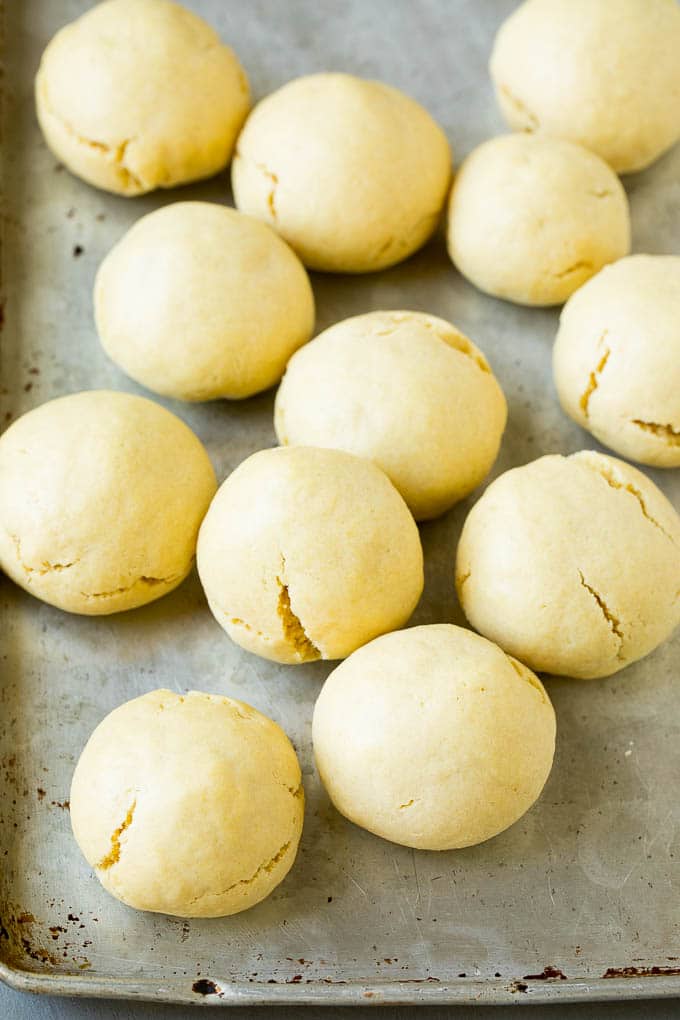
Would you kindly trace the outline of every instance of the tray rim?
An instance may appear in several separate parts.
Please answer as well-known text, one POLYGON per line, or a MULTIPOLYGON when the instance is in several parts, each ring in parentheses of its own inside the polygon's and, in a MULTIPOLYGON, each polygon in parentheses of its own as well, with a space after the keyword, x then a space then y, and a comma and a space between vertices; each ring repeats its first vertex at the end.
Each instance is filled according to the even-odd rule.
POLYGON ((349 1006, 356 1005, 506 1005, 622 1001, 680 997, 680 975, 646 975, 614 978, 529 980, 494 979, 490 980, 462 979, 458 982, 421 982, 415 990, 412 981, 356 982, 343 985, 312 982, 308 985, 286 984, 274 986, 257 982, 225 981, 209 978, 216 986, 218 992, 211 994, 197 993, 187 986, 189 978, 174 978, 164 982, 151 979, 106 978, 33 972, 0 960, 0 981, 18 992, 49 995, 202 1005, 211 1007, 305 1005, 349 1006))
MULTIPOLYGON (((374 1005, 506 1005, 621 1001, 680 998, 680 974, 649 973, 612 977, 546 979, 508 978, 464 978, 447 982, 424 979, 372 981, 356 980, 345 983, 311 980, 309 984, 285 983, 274 985, 253 981, 222 981, 215 977, 208 978, 216 987, 216 992, 207 994, 194 991, 191 986, 197 979, 173 977, 166 980, 96 976, 86 971, 80 974, 62 974, 55 968, 36 971, 9 961, 0 954, 0 982, 15 991, 34 994, 210 1006, 262 1006, 323 1004, 329 1006, 374 1005)), ((6 75, 0 75, 0 300, 4 302, 5 180, 2 144, 4 133, 5 87, 6 75)), ((3 65, 7 40, 5 0, 0 0, 0 61, 3 65)))

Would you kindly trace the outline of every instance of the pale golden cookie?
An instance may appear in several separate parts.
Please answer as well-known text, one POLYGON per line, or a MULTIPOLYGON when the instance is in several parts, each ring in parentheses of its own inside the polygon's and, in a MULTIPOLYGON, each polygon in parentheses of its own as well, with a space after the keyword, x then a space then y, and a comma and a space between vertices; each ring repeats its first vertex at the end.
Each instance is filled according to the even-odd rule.
POLYGON ((239 399, 253 395, 278 381, 291 354, 311 337, 314 323, 314 299, 306 271, 293 251, 268 226, 225 206, 202 202, 177 202, 155 211, 137 221, 103 261, 97 275, 94 294, 96 322, 102 345, 111 358, 132 378, 156 392, 184 400, 239 399))
POLYGON ((313 721, 314 754, 321 779, 338 811, 355 823, 391 841, 419 849, 444 850, 477 844, 501 832, 520 818, 538 798, 551 769, 555 743, 555 715, 548 697, 536 675, 490 642, 463 628, 442 624, 413 628, 382 636, 353 654, 330 674, 316 703, 313 721))
POLYGON ((589 450, 566 457, 550 455, 504 473, 490 485, 466 518, 456 558, 456 588, 465 615, 476 629, 535 670, 581 678, 606 677, 643 657, 669 637, 680 620, 680 519, 671 504, 645 475, 622 461, 589 450))
POLYGON ((606 160, 618 174, 644 169, 680 139, 680 10, 675 0, 525 0, 500 27, 489 64, 500 108, 512 129, 546 133, 579 142, 606 160))
POLYGON ((480 289, 492 295, 525 305, 548 305, 561 303, 605 264, 623 256, 630 250, 630 221, 627 197, 619 180, 605 162, 584 148, 566 141, 538 135, 514 134, 492 138, 475 149, 464 161, 454 181, 448 213, 448 252, 459 271, 480 289))
POLYGON ((298 253, 308 267, 319 270, 356 273, 378 270, 403 260, 423 245, 437 225, 447 195, 451 170, 451 153, 445 134, 422 106, 401 92, 385 84, 339 73, 322 73, 295 79, 258 103, 239 137, 232 168, 233 195, 239 209, 271 224, 298 253))
POLYGON ((275 428, 282 445, 312 445, 340 449, 371 459, 386 472, 418 520, 437 516, 471 492, 487 474, 496 458, 507 415, 505 398, 481 351, 451 324, 428 314, 406 311, 374 312, 348 319, 331 326, 291 359, 276 397, 275 428))
POLYGON ((95 615, 130 609, 161 597, 179 585, 193 565, 199 526, 216 488, 216 477, 205 449, 196 435, 177 417, 150 400, 129 394, 107 391, 87 391, 52 400, 22 416, 0 437, 0 566, 18 584, 42 600, 70 612, 95 615))
POLYGON ((248 705, 230 698, 191 691, 185 697, 168 690, 157 690, 127 702, 106 716, 93 732, 77 763, 70 794, 70 818, 77 843, 105 889, 131 908, 185 917, 214 917, 235 914, 260 902, 283 880, 294 862, 303 824, 304 796, 299 765, 291 742, 277 724, 248 705))
POLYGON ((263 449, 246 460, 222 484, 199 531, 198 570, 213 616, 238 645, 263 657, 284 663, 342 658, 377 635, 404 625, 413 611, 423 590, 423 559, 418 530, 408 508, 385 474, 369 461, 340 451, 305 447, 263 449))
POLYGON ((571 297, 563 309, 553 354, 554 379, 560 401, 566 413, 608 447, 629 458, 657 467, 680 467, 680 256, 633 255, 608 266, 571 297))
POLYGON ((233 51, 222 43, 212 28, 194 13, 169 0, 105 0, 62 29, 51 40, 43 54, 35 85, 38 118, 50 150, 76 175, 105 190, 130 196, 214 175, 229 162, 237 135, 251 105, 247 79, 233 51))

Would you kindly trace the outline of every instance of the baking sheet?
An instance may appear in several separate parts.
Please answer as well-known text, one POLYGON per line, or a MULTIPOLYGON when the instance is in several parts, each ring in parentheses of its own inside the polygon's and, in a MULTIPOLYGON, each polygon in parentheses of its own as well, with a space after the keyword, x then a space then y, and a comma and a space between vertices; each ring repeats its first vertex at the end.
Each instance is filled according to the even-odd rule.
MULTIPOLYGON (((332 809, 313 771, 309 727, 314 700, 331 664, 283 667, 255 658, 231 644, 210 615, 195 574, 170 596, 134 612, 99 618, 69 617, 0 579, 0 976, 16 987, 38 991, 205 1002, 434 1002, 629 997, 680 994, 678 779, 680 772, 680 720, 675 705, 680 635, 643 661, 606 681, 548 681, 559 721, 556 765, 539 804, 508 832, 477 848, 441 854, 416 852, 377 839, 346 822, 332 809), (157 686, 225 693, 249 702, 284 725, 300 754, 307 797, 306 824, 300 853, 291 874, 267 901, 240 916, 213 921, 186 921, 132 912, 105 894, 71 840, 67 803, 71 773, 80 750, 96 723, 117 704, 157 686)), ((227 174, 201 185, 129 201, 97 192, 64 171, 43 145, 33 114, 32 79, 42 48, 56 29, 90 6, 83 0, 27 0, 6 4, 3 127, 2 420, 4 424, 47 399, 85 388, 108 387, 143 393, 108 361, 96 342, 91 306, 93 275, 105 252, 139 216, 168 201, 195 198, 231 202, 227 174)), ((386 80, 423 101, 448 132, 458 162, 474 145, 502 129, 485 68, 495 27, 515 5, 509 0, 196 0, 187 4, 208 18, 237 50, 259 98, 295 75, 321 69, 341 69, 386 80)), ((494 475, 546 453, 598 446, 560 413, 549 376, 557 312, 524 309, 481 296, 455 273, 439 238, 409 261, 386 272, 360 277, 313 275, 319 330, 340 318, 377 308, 420 308, 453 321, 486 352, 509 400, 509 423, 494 475)), ((194 406, 162 401, 191 425, 206 443, 221 479, 249 453, 273 443, 272 392, 243 403, 194 406)), ((636 251, 677 252, 680 239, 680 147, 646 173, 628 179, 636 251)), ((421 529, 426 559, 426 591, 412 623, 464 622, 452 586, 454 551, 462 523, 474 497, 421 529)), ((648 472, 679 505, 678 472, 648 472)))

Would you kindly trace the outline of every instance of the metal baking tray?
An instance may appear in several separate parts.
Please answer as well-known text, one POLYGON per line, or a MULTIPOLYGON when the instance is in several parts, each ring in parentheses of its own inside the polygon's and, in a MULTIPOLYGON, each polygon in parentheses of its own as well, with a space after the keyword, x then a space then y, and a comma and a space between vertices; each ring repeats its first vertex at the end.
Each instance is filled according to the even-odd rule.
MULTIPOLYGON (((233 646, 211 617, 194 574, 176 592, 145 608, 101 619, 66 615, 0 580, 0 976, 16 988, 43 992, 212 1003, 427 1003, 597 999, 680 995, 680 848, 679 821, 680 719, 676 707, 680 635, 645 660, 606 681, 548 681, 559 719, 557 763, 539 804, 509 831, 482 846, 449 853, 414 852, 380 840, 346 822, 330 806, 313 770, 309 725, 314 700, 330 664, 280 668, 233 646), (114 705, 157 686, 222 692, 248 701, 284 725, 300 753, 308 798, 302 850, 289 877, 266 902, 243 914, 216 921, 185 921, 130 911, 105 893, 83 860, 70 834, 67 799, 73 765, 92 728, 114 705)), ((204 184, 133 200, 108 196, 69 176, 45 148, 33 115, 32 81, 42 48, 56 29, 90 5, 84 0, 9 1, 4 12, 2 299, 2 418, 5 423, 47 399, 85 388, 108 387, 141 392, 104 357, 95 336, 90 298, 94 273, 105 252, 137 217, 165 202, 193 198, 230 202, 227 174, 204 184)), ((508 0, 248 0, 190 1, 237 48, 259 98, 295 75, 319 69, 343 69, 392 82, 425 103, 450 134, 457 160, 486 137, 502 130, 485 68, 495 27, 514 5, 508 0)), ((571 452, 595 442, 560 413, 550 379, 550 355, 558 312, 524 309, 484 297, 456 275, 439 237, 409 261, 381 274, 358 277, 314 275, 319 329, 343 317, 378 308, 420 308, 452 320, 486 351, 509 399, 509 424, 494 475, 548 452, 571 452)), ((271 392, 246 402, 194 406, 165 402, 205 440, 221 479, 249 453, 274 443, 271 392)), ((680 240, 680 147, 643 175, 628 178, 637 251, 672 252, 680 240)), ((426 591, 412 622, 463 621, 453 588, 453 552, 470 500, 421 529, 426 558, 426 591)), ((680 498, 678 472, 648 472, 671 497, 680 498)))

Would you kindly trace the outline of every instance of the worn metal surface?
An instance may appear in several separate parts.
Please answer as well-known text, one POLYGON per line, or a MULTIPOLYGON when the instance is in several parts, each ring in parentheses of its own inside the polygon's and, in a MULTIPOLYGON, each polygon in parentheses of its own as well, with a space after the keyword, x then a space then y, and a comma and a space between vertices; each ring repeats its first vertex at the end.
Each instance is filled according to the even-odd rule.
MULTIPOLYGON (((178 591, 139 611, 96 619, 65 615, 0 580, 1 655, 0 722, 0 975, 17 987, 54 992, 216 1003, 510 1001, 680 994, 680 905, 677 779, 680 769, 680 719, 674 702, 680 650, 679 638, 614 678, 595 682, 548 681, 560 722, 556 766, 539 805, 509 831, 481 847, 450 853, 417 853, 379 840, 344 821, 331 809, 312 768, 309 727, 314 698, 330 666, 279 667, 239 651, 213 621, 194 575, 178 591), (303 764, 308 807, 302 849, 290 876, 266 902, 242 915, 217 921, 186 921, 132 912, 105 895, 72 841, 66 801, 75 759, 95 724, 119 702, 160 685, 227 693, 244 699, 278 720, 294 740, 303 764)), ((5 7, 2 415, 5 422, 51 397, 85 388, 108 387, 140 391, 105 358, 95 338, 91 307, 92 278, 102 256, 136 218, 164 202, 197 197, 229 202, 228 178, 134 201, 108 196, 71 177, 44 148, 33 116, 31 82, 43 46, 57 28, 89 5, 83 0, 30 0, 5 7)), ((221 0, 192 2, 239 51, 258 97, 303 72, 330 67, 383 78, 422 100, 446 127, 458 161, 474 144, 502 129, 485 70, 494 27, 513 6, 511 0, 349 0, 221 0)), ((550 381, 550 352, 557 312, 522 309, 481 296, 454 272, 439 238, 408 262, 372 277, 314 276, 319 329, 342 317, 375 308, 420 308, 453 320, 486 351, 509 399, 510 419, 495 474, 547 452, 570 452, 595 443, 560 413, 550 381)), ((242 404, 169 405, 205 440, 221 479, 250 452, 273 443, 272 392, 242 404)), ((635 249, 652 252, 678 251, 680 229, 680 149, 626 183, 632 202, 635 249)), ((462 621, 453 586, 453 555, 469 501, 421 529, 427 568, 426 592, 412 622, 462 621)), ((667 493, 680 497, 677 472, 649 472, 667 493)))

